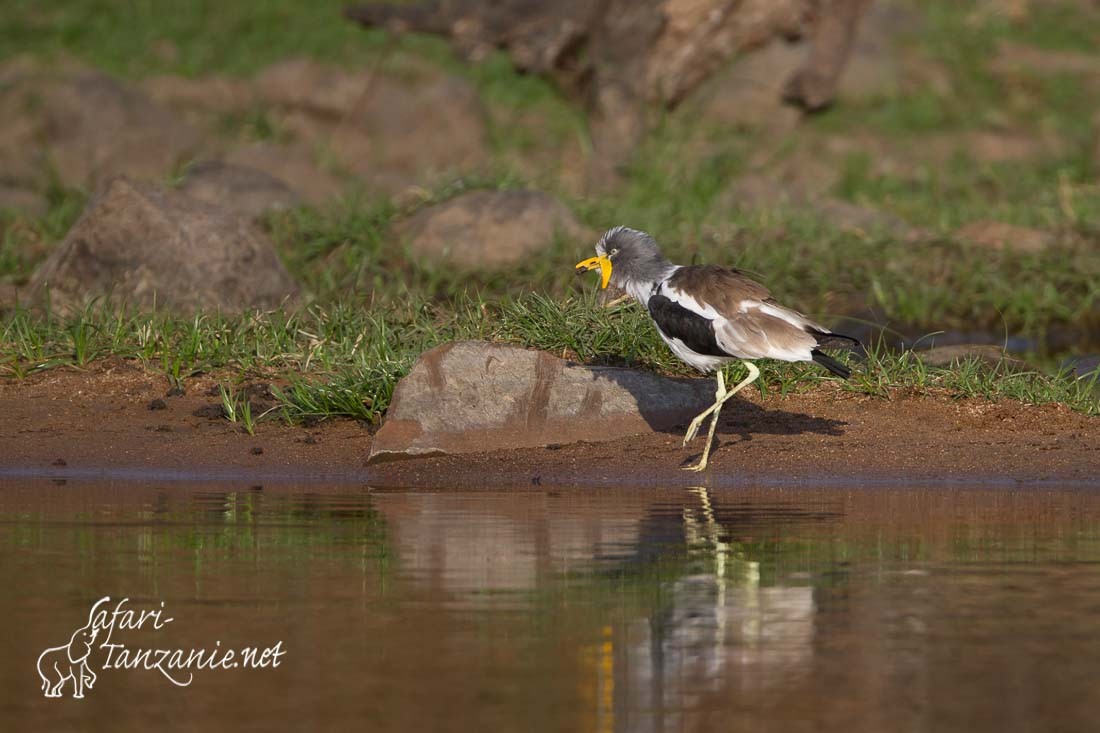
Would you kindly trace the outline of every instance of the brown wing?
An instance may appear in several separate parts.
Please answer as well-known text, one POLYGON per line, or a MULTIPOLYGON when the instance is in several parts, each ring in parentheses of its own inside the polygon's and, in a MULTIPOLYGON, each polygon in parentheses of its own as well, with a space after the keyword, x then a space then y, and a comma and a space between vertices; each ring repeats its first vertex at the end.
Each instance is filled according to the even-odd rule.
POLYGON ((668 285, 676 290, 692 296, 699 302, 709 305, 725 317, 731 317, 739 311, 743 300, 757 300, 763 302, 773 302, 769 291, 765 286, 751 279, 739 270, 715 265, 694 265, 681 267, 668 280, 668 285))
POLYGON ((800 323, 753 308, 745 312, 737 313, 732 317, 716 323, 715 332, 716 341, 722 349, 740 358, 750 359, 771 358, 789 361, 809 360, 816 345, 815 338, 800 323))
POLYGON ((826 331, 799 313, 776 303, 766 287, 735 269, 713 265, 682 267, 667 280, 669 288, 692 298, 701 305, 713 308, 724 320, 715 323, 715 335, 719 346, 730 354, 743 358, 773 358, 791 361, 809 360, 816 341, 811 331, 826 331))

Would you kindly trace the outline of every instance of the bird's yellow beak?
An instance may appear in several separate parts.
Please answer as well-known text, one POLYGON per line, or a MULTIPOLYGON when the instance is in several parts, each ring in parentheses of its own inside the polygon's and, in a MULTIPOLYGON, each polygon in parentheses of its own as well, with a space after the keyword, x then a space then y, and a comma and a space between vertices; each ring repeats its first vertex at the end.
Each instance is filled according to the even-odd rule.
POLYGON ((576 264, 576 269, 578 273, 590 271, 599 268, 601 272, 601 288, 605 289, 608 285, 612 271, 612 264, 610 259, 605 255, 586 259, 576 264))

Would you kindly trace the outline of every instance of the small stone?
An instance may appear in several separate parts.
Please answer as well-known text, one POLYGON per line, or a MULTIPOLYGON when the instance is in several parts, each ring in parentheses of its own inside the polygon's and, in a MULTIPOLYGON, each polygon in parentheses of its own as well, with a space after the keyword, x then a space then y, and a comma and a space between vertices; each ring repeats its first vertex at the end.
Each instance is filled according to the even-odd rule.
POLYGON ((345 183, 342 179, 322 167, 314 153, 302 144, 277 144, 272 141, 263 141, 229 151, 224 158, 227 165, 239 166, 262 172, 292 187, 294 194, 310 204, 320 206, 337 199, 344 190, 345 183))
POLYGON ((0 181, 0 212, 10 211, 17 212, 28 217, 38 217, 44 215, 48 209, 45 198, 38 192, 23 188, 5 185, 0 181))
POLYGON ((209 419, 221 419, 226 416, 221 404, 208 404, 197 409, 192 412, 192 416, 209 419))
POLYGON ((997 75, 1009 76, 1022 75, 1070 75, 1093 76, 1100 75, 1100 67, 1094 54, 1069 50, 1057 50, 1040 48, 1036 46, 1008 41, 1002 41, 993 60, 989 64, 990 71, 997 75))
POLYGON ((1046 231, 989 220, 978 220, 965 225, 954 233, 954 239, 996 250, 1007 250, 1019 253, 1033 253, 1043 251, 1054 243, 1055 235, 1046 231))
POLYGON ((51 465, 61 467, 67 466, 67 462, 61 458, 57 458, 59 459, 54 460, 51 465))
POLYGON ((1100 381, 1100 355, 1093 354, 1085 356, 1073 357, 1064 361, 1061 366, 1063 370, 1067 370, 1079 379, 1091 379, 1096 378, 1100 381))
POLYGON ((259 446, 253 446, 250 451, 252 455, 261 455, 264 453, 264 449, 259 446))
POLYGON ((163 399, 157 398, 151 401, 148 405, 148 409, 151 411, 164 410, 167 408, 167 404, 163 399))
POLYGON ((883 231, 893 233, 897 236, 910 237, 914 230, 904 220, 886 211, 854 203, 818 193, 805 186, 787 183, 766 175, 750 174, 736 180, 716 200, 712 210, 719 214, 737 208, 745 210, 765 210, 788 209, 813 212, 821 221, 837 229, 851 231, 883 231))
POLYGON ((491 269, 514 265, 525 258, 550 246, 556 233, 575 239, 583 237, 583 229, 570 209, 551 195, 536 191, 474 191, 423 209, 395 228, 397 236, 407 240, 413 254, 435 262, 449 262, 467 269, 491 269))
POLYGON ((250 219, 258 218, 269 212, 293 208, 302 203, 302 197, 284 181, 264 171, 242 165, 237 165, 217 160, 202 161, 190 167, 179 187, 180 191, 196 199, 224 207, 250 219))
POLYGON ((989 366, 996 366, 1001 365, 1014 371, 1023 371, 1030 370, 1031 366, 1025 362, 1008 354, 999 346, 988 344, 959 344, 947 346, 937 346, 926 350, 915 352, 926 365, 937 367, 945 367, 972 359, 976 359, 989 366))

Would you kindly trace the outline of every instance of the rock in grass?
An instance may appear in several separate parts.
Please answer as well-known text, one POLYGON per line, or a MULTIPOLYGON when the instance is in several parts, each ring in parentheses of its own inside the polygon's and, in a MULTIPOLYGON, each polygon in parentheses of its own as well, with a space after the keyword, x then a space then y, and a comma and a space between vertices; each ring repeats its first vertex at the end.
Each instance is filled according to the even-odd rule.
POLYGON ((63 185, 93 187, 117 174, 146 179, 163 179, 181 162, 191 158, 206 146, 204 135, 170 110, 153 102, 141 90, 97 71, 77 70, 59 75, 29 70, 15 76, 10 85, 0 86, 0 126, 5 133, 0 143, 0 162, 4 162, 2 177, 34 187, 46 186, 54 176, 63 185))
POLYGON ((300 58, 281 61, 263 71, 255 80, 259 101, 279 111, 280 124, 299 141, 312 148, 328 151, 338 165, 359 177, 369 190, 398 193, 409 187, 433 181, 439 175, 474 170, 486 164, 490 156, 486 113, 475 87, 469 81, 422 63, 400 63, 398 68, 372 71, 346 70, 300 58))
POLYGON ((1033 369, 1028 363, 1010 355, 999 346, 986 344, 957 344, 945 346, 937 346, 921 351, 915 352, 926 365, 937 367, 948 367, 971 359, 975 359, 991 367, 1002 366, 1006 369, 1013 371, 1025 371, 1033 369))
POLYGON ((584 237, 584 230, 568 207, 551 195, 535 191, 482 191, 470 192, 444 202, 424 208, 396 227, 396 234, 407 241, 413 254, 431 261, 450 263, 466 269, 493 269, 512 265, 550 245, 556 232, 575 238, 584 237))
POLYGON ((267 172, 250 167, 216 160, 209 160, 190 166, 178 190, 194 198, 227 208, 249 218, 257 218, 270 211, 292 208, 302 203, 302 198, 285 182, 267 172))
POLYGON ((225 164, 242 167, 263 172, 280 181, 286 182, 305 202, 318 207, 337 200, 344 189, 345 183, 337 176, 322 167, 313 153, 303 144, 278 144, 271 141, 263 141, 233 150, 225 155, 225 164))
POLYGON ((954 239, 994 250, 1006 250, 1019 253, 1032 253, 1044 251, 1054 243, 1057 238, 1052 233, 1032 228, 1013 225, 1002 222, 986 220, 969 222, 954 233, 954 239))
POLYGON ((787 183, 765 175, 750 174, 734 181, 716 201, 712 209, 717 213, 725 212, 735 208, 746 210, 761 210, 788 209, 809 212, 836 229, 851 231, 874 231, 891 232, 898 236, 911 237, 917 234, 905 221, 887 211, 863 206, 836 198, 816 193, 807 185, 787 183))
POLYGON ((655 431, 678 430, 712 402, 715 385, 711 379, 673 379, 646 372, 612 367, 589 367, 566 361, 547 353, 507 345, 470 341, 440 346, 424 353, 407 376, 398 383, 385 422, 373 441, 368 463, 406 458, 549 446, 582 441, 604 441, 655 431))
POLYGON ((180 311, 211 308, 229 312, 272 307, 297 294, 299 288, 280 261, 270 240, 243 218, 227 210, 171 190, 116 177, 98 192, 61 244, 36 272, 31 281, 32 292, 47 298, 52 308, 64 311, 79 307, 99 295, 144 308, 157 307, 180 311))
POLYGON ((0 181, 0 213, 7 212, 14 212, 29 217, 41 217, 47 212, 47 204, 45 198, 33 190, 12 186, 6 186, 0 181))

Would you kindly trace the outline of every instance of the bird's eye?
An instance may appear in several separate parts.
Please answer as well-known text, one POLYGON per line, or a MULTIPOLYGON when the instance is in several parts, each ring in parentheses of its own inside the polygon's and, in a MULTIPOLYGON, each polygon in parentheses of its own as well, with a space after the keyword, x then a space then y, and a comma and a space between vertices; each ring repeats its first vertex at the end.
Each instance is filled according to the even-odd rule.
POLYGON ((618 254, 620 250, 617 248, 613 249, 612 249, 608 255, 609 258, 614 256, 618 254))

